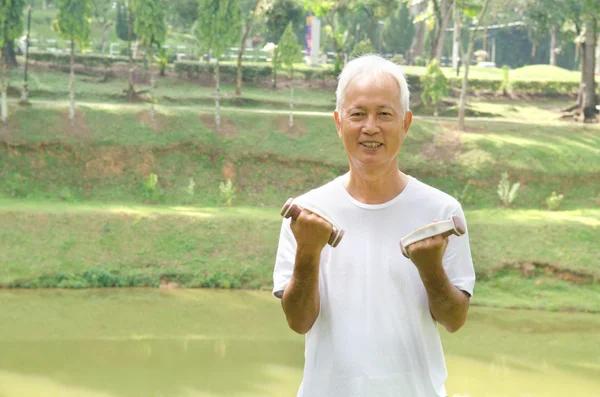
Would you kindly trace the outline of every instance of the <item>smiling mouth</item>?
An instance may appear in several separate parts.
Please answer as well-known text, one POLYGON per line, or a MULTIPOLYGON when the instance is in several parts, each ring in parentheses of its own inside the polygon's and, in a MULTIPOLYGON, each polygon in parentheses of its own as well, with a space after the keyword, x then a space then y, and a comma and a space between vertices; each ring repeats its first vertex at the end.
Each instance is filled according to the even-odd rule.
POLYGON ((383 146, 383 144, 379 142, 360 142, 361 145, 371 149, 375 149, 381 146, 383 146))

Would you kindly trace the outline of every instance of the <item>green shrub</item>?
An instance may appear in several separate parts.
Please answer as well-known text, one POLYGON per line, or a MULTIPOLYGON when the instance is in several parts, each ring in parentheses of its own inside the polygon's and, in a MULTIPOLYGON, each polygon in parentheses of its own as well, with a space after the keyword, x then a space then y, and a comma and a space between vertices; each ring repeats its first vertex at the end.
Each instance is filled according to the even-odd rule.
MULTIPOLYGON (((87 67, 93 67, 102 66, 109 69, 113 64, 122 63, 128 63, 130 58, 123 56, 111 56, 95 54, 84 54, 76 53, 74 56, 74 60, 75 64, 83 65, 87 67)), ((46 62, 52 63, 58 66, 70 66, 70 54, 66 53, 40 52, 35 51, 29 53, 29 59, 33 61, 46 62)))
POLYGON ((562 194, 557 195, 556 192, 553 191, 551 195, 547 198, 546 199, 546 203, 549 210, 554 211, 552 210, 556 210, 559 208, 564 197, 562 194))
POLYGON ((365 54, 371 54, 376 52, 376 50, 369 40, 368 39, 359 42, 355 45, 350 55, 350 59, 355 58, 365 54))
POLYGON ((497 192, 504 206, 508 206, 513 202, 517 195, 518 190, 520 186, 519 182, 514 183, 511 187, 508 177, 508 173, 504 172, 498 185, 497 192))
POLYGON ((426 74, 421 79, 423 91, 421 97, 425 105, 429 103, 435 106, 434 117, 438 117, 438 108, 437 104, 440 99, 447 95, 448 89, 448 82, 441 68, 438 60, 434 58, 427 66, 426 74))
POLYGON ((223 200, 226 206, 231 206, 232 202, 235 197, 235 192, 236 190, 231 179, 227 179, 226 183, 221 182, 219 186, 220 191, 222 200, 223 200))

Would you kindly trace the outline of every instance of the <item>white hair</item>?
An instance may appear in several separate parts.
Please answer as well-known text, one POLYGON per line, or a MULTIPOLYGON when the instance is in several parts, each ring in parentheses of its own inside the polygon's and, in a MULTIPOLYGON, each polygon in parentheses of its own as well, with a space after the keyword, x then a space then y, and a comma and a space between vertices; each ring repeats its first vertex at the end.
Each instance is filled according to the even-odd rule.
POLYGON ((351 81, 356 77, 369 74, 375 78, 378 83, 383 75, 388 74, 397 80, 400 90, 400 101, 403 117, 409 110, 409 96, 410 98, 409 88, 401 66, 385 59, 380 56, 371 54, 367 54, 356 58, 350 61, 343 69, 338 78, 338 85, 336 91, 336 111, 341 112, 344 103, 346 90, 351 81))

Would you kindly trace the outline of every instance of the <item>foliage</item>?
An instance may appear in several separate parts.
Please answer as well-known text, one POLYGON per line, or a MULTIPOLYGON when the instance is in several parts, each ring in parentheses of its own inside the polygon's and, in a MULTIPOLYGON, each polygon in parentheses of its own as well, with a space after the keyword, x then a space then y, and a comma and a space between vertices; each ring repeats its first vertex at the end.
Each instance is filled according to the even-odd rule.
POLYGON ((134 23, 134 30, 137 36, 140 40, 142 46, 148 49, 154 46, 160 48, 166 39, 167 29, 165 19, 165 0, 132 0, 133 12, 137 17, 134 23))
POLYGON ((83 48, 87 46, 89 39, 90 31, 89 22, 92 16, 91 0, 58 0, 59 9, 55 23, 53 25, 54 29, 59 33, 60 37, 66 40, 72 40, 76 42, 83 48))
POLYGON ((152 200, 155 196, 157 192, 158 181, 158 177, 155 173, 151 173, 142 180, 142 184, 144 197, 148 200, 152 200))
POLYGON ((371 43, 370 40, 366 39, 357 43, 354 47, 350 55, 350 58, 353 58, 358 57, 365 54, 371 54, 376 53, 376 49, 374 47, 371 43))
POLYGON ((198 13, 199 17, 193 29, 194 34, 201 48, 207 50, 211 50, 215 58, 218 59, 222 56, 226 49, 238 40, 242 30, 242 12, 240 4, 238 0, 200 0, 199 4, 198 13))
POLYGON ((426 66, 427 62, 428 61, 424 58, 420 56, 418 56, 414 58, 414 64, 417 66, 426 66))
POLYGON ((385 20, 383 28, 383 48, 388 52, 406 54, 410 48, 415 34, 414 18, 411 14, 408 3, 403 1, 399 4, 397 8, 391 16, 385 20))
POLYGON ((513 90, 512 89, 512 88, 510 80, 510 70, 508 66, 504 65, 502 69, 503 69, 503 80, 500 88, 505 96, 506 95, 513 90))
POLYGON ((518 190, 520 186, 519 182, 514 183, 511 187, 508 177, 508 173, 504 172, 498 185, 497 192, 504 206, 508 206, 513 202, 517 195, 518 190))
POLYGON ((448 94, 448 80, 445 76, 440 67, 439 61, 437 59, 433 59, 427 66, 426 74, 422 78, 422 87, 423 91, 421 97, 424 103, 430 103, 436 106, 436 117, 437 115, 437 102, 448 94))
POLYGON ((298 42, 298 40, 292 29, 292 23, 290 22, 282 35, 277 47, 278 57, 283 65, 291 72, 293 71, 293 65, 302 61, 303 55, 302 48, 298 42))
POLYGON ((24 177, 18 172, 14 172, 11 176, 7 176, 4 181, 6 188, 6 190, 11 197, 22 198, 26 197, 27 195, 26 182, 25 184, 24 177))
POLYGON ((235 199, 236 195, 235 196, 236 189, 233 184, 232 180, 228 178, 226 183, 221 182, 219 186, 221 197, 226 206, 230 206, 232 205, 232 201, 235 199))
POLYGON ((23 33, 23 11, 25 4, 25 0, 2 0, 0 3, 0 48, 4 48, 6 42, 17 39, 23 33))
POLYGON ((170 0, 166 2, 167 10, 166 9, 167 20, 173 27, 175 29, 179 31, 188 31, 198 17, 198 0, 170 0))
MULTIPOLYGON (((79 64, 88 67, 92 67, 103 66, 109 69, 113 64, 128 63, 128 58, 124 56, 109 56, 98 54, 74 54, 74 60, 75 64, 79 64)), ((70 62, 70 54, 61 53, 36 51, 30 51, 29 56, 30 61, 47 62, 60 66, 67 66, 70 62)), ((134 62, 138 62, 134 58, 134 62)))
POLYGON ((161 76, 165 76, 165 73, 168 66, 169 60, 169 54, 167 50, 161 46, 158 50, 155 56, 155 60, 157 61, 158 68, 161 76))
POLYGON ((193 177, 190 177, 186 191, 189 196, 192 197, 195 195, 195 188, 196 184, 193 177))
POLYGON ((551 195, 546 199, 546 203, 549 210, 554 211, 552 210, 556 210, 559 208, 564 197, 563 194, 559 194, 558 196, 554 190, 551 195))
MULTIPOLYGON (((117 2, 117 13, 115 29, 118 37, 124 41, 128 41, 129 29, 128 21, 130 10, 128 6, 128 1, 124 2, 117 2)), ((131 40, 134 41, 138 38, 132 25, 131 40)), ((132 23, 135 24, 135 13, 131 12, 132 23)))
POLYGON ((301 28, 304 24, 304 18, 305 12, 300 3, 296 0, 277 0, 266 2, 265 17, 265 23, 266 33, 265 38, 266 42, 275 42, 279 40, 287 26, 291 23, 294 26, 301 28))

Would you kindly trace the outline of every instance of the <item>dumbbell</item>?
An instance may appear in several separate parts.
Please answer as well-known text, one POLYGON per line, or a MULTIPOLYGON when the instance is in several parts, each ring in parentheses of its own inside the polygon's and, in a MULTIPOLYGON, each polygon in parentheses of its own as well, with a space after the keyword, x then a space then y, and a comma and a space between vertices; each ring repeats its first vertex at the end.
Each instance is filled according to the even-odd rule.
POLYGON ((452 216, 447 220, 440 222, 435 222, 424 226, 413 231, 400 240, 400 248, 403 255, 407 258, 409 258, 407 250, 408 246, 419 241, 439 235, 445 238, 451 235, 462 236, 466 231, 465 225, 461 218, 457 216, 452 216))
MULTIPOLYGON (((289 198, 283 206, 280 213, 286 219, 291 217, 293 220, 297 220, 298 217, 303 209, 302 207, 294 203, 294 198, 289 198)), ((332 225, 332 231, 328 243, 331 246, 335 248, 340 242, 344 234, 344 230, 339 230, 334 226, 332 222, 324 218, 332 225)))

